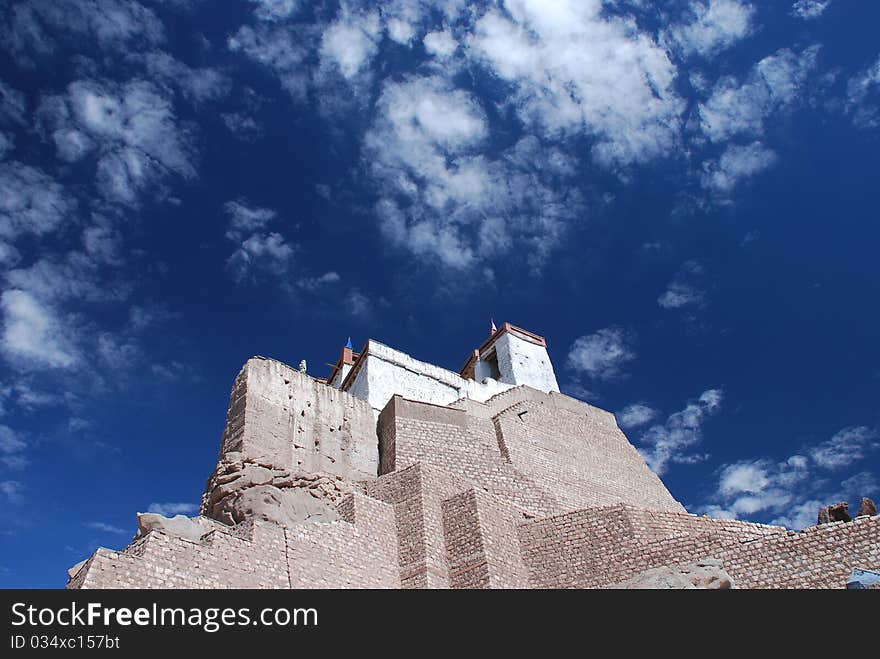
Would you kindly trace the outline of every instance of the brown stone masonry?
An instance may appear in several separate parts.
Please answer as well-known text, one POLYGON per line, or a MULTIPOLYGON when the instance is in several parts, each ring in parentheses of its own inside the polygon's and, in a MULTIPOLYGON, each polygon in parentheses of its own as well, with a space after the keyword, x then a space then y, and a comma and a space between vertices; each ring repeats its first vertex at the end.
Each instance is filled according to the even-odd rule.
POLYGON ((199 518, 139 515, 139 533, 121 552, 101 548, 71 571, 67 588, 607 588, 623 583, 655 583, 663 569, 691 565, 703 570, 723 570, 725 578, 700 581, 744 588, 843 588, 853 568, 880 571, 880 516, 865 513, 851 521, 832 521, 797 533, 780 527, 691 515, 676 501, 620 430, 612 414, 557 392, 547 393, 525 386, 512 387, 483 403, 464 398, 444 407, 394 396, 376 419, 369 403, 273 360, 255 357, 246 363, 233 384, 219 459, 207 482, 199 518))

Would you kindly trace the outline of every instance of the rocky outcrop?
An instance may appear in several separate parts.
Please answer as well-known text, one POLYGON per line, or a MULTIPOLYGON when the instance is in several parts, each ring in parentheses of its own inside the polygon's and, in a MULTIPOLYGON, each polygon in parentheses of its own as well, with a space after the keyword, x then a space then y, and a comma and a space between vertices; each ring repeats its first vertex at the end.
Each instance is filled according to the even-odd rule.
POLYGON ((851 518, 848 512, 848 503, 844 502, 837 503, 821 508, 818 514, 818 524, 824 524, 839 521, 850 522, 851 518))
POLYGON ((68 569, 67 573, 69 579, 73 579, 80 570, 88 561, 88 559, 84 559, 74 565, 68 569))
POLYGON ((685 564, 674 566, 666 566, 650 569, 626 580, 606 587, 612 589, 734 589, 734 580, 723 568, 720 560, 712 558, 706 558, 694 563, 685 564))
POLYGON ((227 524, 233 525, 251 518, 273 522, 286 527, 290 527, 307 522, 328 522, 337 519, 336 505, 343 494, 353 491, 353 487, 340 476, 329 474, 299 472, 287 469, 281 469, 244 457, 240 453, 230 452, 219 462, 208 483, 202 502, 201 514, 227 524))
POLYGON ((857 514, 859 516, 874 516, 878 514, 876 505, 872 499, 866 497, 862 497, 859 510, 857 514))
POLYGON ((138 513, 138 529, 136 537, 140 537, 151 531, 157 530, 167 534, 198 542, 207 530, 196 521, 183 515, 177 515, 171 519, 155 513, 138 513))

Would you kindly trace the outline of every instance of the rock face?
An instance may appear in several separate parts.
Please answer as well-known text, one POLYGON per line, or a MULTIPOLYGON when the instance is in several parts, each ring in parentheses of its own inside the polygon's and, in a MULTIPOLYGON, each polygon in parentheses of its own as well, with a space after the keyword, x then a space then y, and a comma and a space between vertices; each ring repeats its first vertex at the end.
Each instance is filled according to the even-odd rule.
POLYGON ((172 518, 167 518, 157 513, 138 513, 138 525, 137 538, 155 529, 168 534, 198 542, 206 530, 195 521, 183 515, 178 515, 172 518))
POLYGON ((824 524, 839 521, 850 522, 851 518, 848 512, 848 503, 844 502, 837 503, 821 508, 818 514, 818 524, 824 524))
POLYGON ((69 568, 67 572, 69 579, 74 578, 81 568, 87 563, 88 559, 85 559, 75 564, 70 568, 69 568))
POLYGON ((202 514, 227 524, 233 525, 250 518, 274 522, 288 528, 306 522, 329 522, 338 518, 336 504, 342 495, 354 489, 338 475, 298 472, 294 470, 276 468, 267 464, 262 464, 237 452, 229 452, 221 459, 209 481, 202 502, 202 514))
POLYGON ((612 589, 734 589, 734 580, 723 568, 719 559, 706 558, 696 562, 675 566, 665 566, 647 570, 629 579, 606 587, 612 589))
POLYGON ((378 443, 375 417, 367 402, 316 381, 304 373, 304 362, 299 371, 277 361, 256 357, 246 363, 236 378, 230 400, 218 464, 209 478, 199 514, 232 525, 252 518, 290 527, 307 522, 324 522, 337 520, 336 504, 344 493, 352 491, 355 482, 376 477, 378 466, 378 443))
POLYGON ((864 496, 861 500, 860 508, 858 512, 858 516, 862 516, 865 515, 869 516, 873 516, 877 515, 877 508, 873 500, 864 496))

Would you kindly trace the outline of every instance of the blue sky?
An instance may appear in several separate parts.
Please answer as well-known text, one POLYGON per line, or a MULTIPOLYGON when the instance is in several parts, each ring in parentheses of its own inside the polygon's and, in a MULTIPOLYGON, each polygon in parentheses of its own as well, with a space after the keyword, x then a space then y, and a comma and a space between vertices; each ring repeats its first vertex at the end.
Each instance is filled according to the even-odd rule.
POLYGON ((864 0, 748 2, 744 0, 543 0, 363 2, 144 0, 25 0, 0 7, 0 370, 0 498, 6 518, 0 536, 0 586, 62 587, 66 569, 100 546, 120 548, 132 537, 137 511, 193 514, 216 456, 232 379, 248 356, 264 354, 325 376, 349 335, 359 347, 369 336, 454 371, 487 335, 489 319, 511 322, 546 336, 562 390, 616 413, 628 436, 689 511, 804 527, 823 504, 877 495, 880 413, 878 150, 880 143, 880 5, 864 0))

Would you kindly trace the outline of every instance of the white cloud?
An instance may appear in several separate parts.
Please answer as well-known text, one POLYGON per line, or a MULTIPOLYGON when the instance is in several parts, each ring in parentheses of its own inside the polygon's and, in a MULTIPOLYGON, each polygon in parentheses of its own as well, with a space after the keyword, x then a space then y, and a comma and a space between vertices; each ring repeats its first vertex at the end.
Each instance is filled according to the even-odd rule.
POLYGON ((165 38, 161 20, 149 9, 134 0, 30 0, 19 3, 0 18, 0 46, 15 56, 21 66, 35 66, 35 60, 57 51, 59 41, 117 51, 159 43, 165 38))
POLYGON ((669 285, 667 289, 658 299, 658 304, 665 309, 676 309, 701 302, 703 298, 703 292, 689 285, 673 281, 669 285))
POLYGON ((14 137, 11 133, 0 131, 0 161, 4 160, 14 149, 15 142, 14 137))
POLYGON ((27 447, 26 443, 20 439, 16 432, 11 428, 5 425, 0 424, 0 461, 9 469, 23 469, 27 466, 29 462, 23 453, 27 447))
POLYGON ((6 497, 7 502, 13 504, 21 502, 23 500, 22 493, 24 491, 24 487, 21 482, 12 480, 8 480, 0 482, 0 493, 6 497))
POLYGON ((877 490, 877 480, 870 471, 859 472, 841 481, 838 487, 831 487, 826 472, 839 470, 865 458, 870 450, 880 447, 875 441, 878 434, 862 425, 843 429, 826 441, 804 448, 803 454, 796 454, 775 463, 768 459, 744 460, 722 466, 719 471, 718 484, 708 504, 701 507, 702 511, 714 516, 721 517, 754 519, 758 516, 770 519, 770 523, 798 529, 816 524, 818 511, 821 507, 846 499, 847 495, 865 496, 877 490))
POLYGON ((722 470, 719 480, 718 490, 722 495, 729 496, 742 493, 760 493, 769 486, 770 480, 767 471, 767 465, 761 462, 741 463, 729 465, 722 470))
POLYGON ((163 304, 145 304, 143 305, 134 305, 129 308, 129 325, 135 332, 139 332, 149 328, 154 328, 161 324, 178 317, 178 314, 171 311, 163 304))
POLYGON ((146 357, 140 344, 135 338, 124 333, 113 333, 104 331, 97 336, 96 347, 96 355, 110 372, 133 372, 136 365, 143 362, 146 357))
POLYGON ((38 7, 42 18, 57 28, 61 28, 68 33, 77 32, 93 36, 102 47, 117 48, 122 44, 137 41, 155 43, 163 40, 163 29, 161 21, 151 10, 139 3, 129 0, 46 0, 42 2, 33 2, 32 6, 38 7))
MULTIPOLYGON (((880 490, 880 486, 876 477, 872 472, 867 471, 863 471, 857 473, 841 482, 841 487, 844 492, 858 498, 850 499, 860 503, 861 497, 874 497, 880 490)), ((857 508, 851 512, 855 515, 857 508)))
POLYGON ((383 195, 375 207, 384 237, 420 257, 432 257, 447 267, 463 269, 521 246, 531 267, 538 268, 561 234, 566 222, 582 212, 581 197, 567 186, 575 169, 570 158, 558 150, 546 147, 533 137, 524 138, 494 159, 487 154, 488 125, 485 114, 477 99, 437 75, 386 83, 377 104, 379 112, 364 140, 364 161, 383 195))
POLYGON ((64 187, 40 170, 18 162, 0 163, 0 238, 13 239, 24 233, 44 235, 54 231, 76 217, 77 203, 67 193, 64 187))
POLYGON ((562 387, 562 393, 573 397, 583 401, 591 401, 595 402, 600 400, 601 398, 600 394, 592 390, 585 387, 582 383, 575 381, 566 383, 562 387))
POLYGON ((862 129, 877 128, 880 124, 880 56, 875 62, 865 70, 854 76, 848 81, 847 92, 846 111, 850 114, 855 125, 862 129))
POLYGON ((627 406, 615 415, 620 426, 624 428, 634 428, 646 425, 652 421, 658 416, 659 412, 655 409, 643 403, 634 403, 627 406))
POLYGON ((123 85, 81 79, 68 85, 67 96, 45 98, 41 105, 40 114, 51 128, 51 134, 60 156, 68 161, 77 162, 92 151, 97 154, 96 184, 100 192, 111 201, 135 206, 141 193, 154 183, 159 182, 171 174, 187 179, 195 177, 194 155, 187 132, 178 126, 171 101, 163 91, 147 81, 136 80, 123 85))
POLYGON ((53 394, 34 388, 33 384, 29 383, 21 378, 12 388, 16 397, 15 401, 18 409, 31 410, 43 407, 58 406, 63 400, 62 396, 53 394))
POLYGON ((10 268, 19 263, 21 256, 17 249, 13 246, 0 240, 0 267, 5 268, 10 268))
POLYGON ((229 220, 225 237, 238 245, 227 261, 227 266, 233 277, 239 282, 258 280, 263 275, 278 276, 286 274, 291 266, 295 250, 280 233, 266 231, 267 226, 279 218, 275 210, 251 205, 246 199, 240 198, 224 204, 224 211, 229 220))
POLYGON ((198 512, 198 505, 189 503, 183 503, 166 502, 162 503, 151 503, 148 508, 148 512, 155 513, 168 517, 176 515, 192 515, 198 512))
POLYGON ((659 306, 665 309, 678 309, 689 306, 700 305, 705 299, 705 292, 702 287, 702 281, 704 274, 702 266, 693 260, 684 263, 668 285, 666 290, 659 296, 658 301, 659 306))
POLYGON ((294 257, 297 252, 297 246, 288 242, 286 238, 276 231, 270 231, 268 226, 280 220, 277 210, 254 205, 243 197, 224 203, 223 210, 229 222, 224 236, 237 246, 227 261, 227 268, 234 279, 240 283, 247 281, 256 282, 265 277, 282 278, 280 284, 291 293, 295 289, 312 293, 340 281, 339 273, 330 271, 318 276, 310 276, 306 273, 295 273, 294 268, 294 257))
POLYGON ((155 362, 151 363, 150 368, 151 372, 160 379, 171 381, 175 381, 184 378, 188 378, 192 380, 199 380, 200 376, 194 370, 192 366, 177 360, 173 360, 166 363, 159 363, 155 362))
POLYGON ((258 122, 253 118, 242 113, 226 113, 222 115, 224 123, 231 133, 241 140, 248 141, 252 141, 261 134, 262 128, 258 122))
POLYGON ((126 530, 108 523, 100 522, 89 522, 84 525, 88 528, 107 533, 118 534, 122 535, 127 534, 131 532, 126 530))
POLYGON ((0 80, 0 123, 17 126, 22 126, 26 125, 26 101, 23 93, 0 80))
POLYGON ((458 44, 450 30, 428 32, 423 38, 423 42, 426 52, 441 60, 449 59, 458 48, 458 44))
MULTIPOLYGON (((436 16, 448 23, 453 23, 465 13, 471 9, 471 4, 464 0, 384 0, 381 4, 382 18, 389 22, 394 19, 400 20, 413 25, 418 25, 436 16)), ((360 5, 369 6, 376 4, 369 0, 360 0, 360 5)))
POLYGON ((313 292, 325 287, 339 282, 341 278, 337 272, 330 271, 317 277, 310 277, 302 278, 297 281, 297 284, 301 289, 313 292))
POLYGON ((10 361, 26 370, 37 367, 66 368, 73 366, 81 359, 78 352, 70 342, 64 323, 57 315, 55 310, 41 303, 32 295, 25 290, 5 290, 0 297, 0 309, 2 309, 4 322, 3 331, 0 341, 0 349, 10 361))
POLYGON ((325 64, 334 63, 345 79, 351 79, 367 67, 378 51, 378 42, 381 37, 381 26, 378 13, 374 12, 364 15, 353 15, 343 11, 341 16, 323 32, 320 49, 322 60, 325 64))
POLYGON ((121 241, 111 226, 98 223, 85 226, 82 238, 85 251, 71 251, 61 256, 50 255, 33 262, 29 267, 10 270, 5 273, 6 290, 0 299, 4 327, 0 336, 0 351, 7 362, 19 372, 55 369, 52 379, 35 381, 29 390, 17 388, 19 409, 44 405, 48 402, 57 407, 72 403, 80 394, 104 387, 108 376, 115 382, 125 379, 128 370, 113 370, 117 366, 128 368, 143 356, 132 327, 117 328, 113 322, 105 322, 85 312, 95 310, 95 304, 119 303, 131 294, 134 284, 115 270, 121 262, 120 252, 125 254, 125 262, 134 263, 131 255, 121 251, 121 241), (87 369, 77 369, 83 362, 91 366, 87 369))
POLYGON ((831 4, 831 0, 797 0, 792 7, 792 15, 805 20, 811 20, 820 17, 831 4))
POLYGON ((670 153, 676 145, 683 106, 673 87, 676 71, 667 54, 647 33, 640 32, 632 19, 604 15, 602 0, 561 0, 552 4, 541 0, 504 0, 504 12, 492 8, 477 21, 472 35, 465 41, 469 55, 513 86, 512 102, 521 121, 551 138, 582 133, 594 137, 593 156, 600 164, 611 167, 645 161, 670 153))
POLYGON ((277 219, 278 213, 274 210, 251 205, 244 197, 224 203, 224 211, 230 222, 225 236, 231 240, 238 240, 255 231, 265 228, 267 224, 277 219))
POLYGON ((294 250, 277 231, 269 233, 256 233, 244 240, 228 259, 227 265, 235 279, 240 282, 250 279, 256 279, 259 273, 266 273, 276 276, 284 274, 291 265, 294 250))
POLYGON ((386 27, 388 35, 392 40, 402 45, 409 45, 412 41, 416 34, 415 27, 409 22, 392 16, 387 22, 386 27))
POLYGON ((120 233, 113 226, 96 224, 85 227, 82 232, 82 244, 85 251, 96 263, 102 263, 112 265, 120 265, 124 264, 123 243, 120 233))
POLYGON ((751 5, 735 0, 708 0, 708 2, 694 2, 689 6, 690 22, 671 26, 665 33, 665 40, 685 56, 696 54, 703 56, 709 56, 729 47, 750 34, 753 29, 752 21, 755 11, 751 5))
POLYGON ((830 500, 812 499, 788 506, 787 505, 785 513, 776 517, 770 521, 771 524, 783 526, 790 529, 799 530, 807 527, 816 525, 818 520, 818 513, 821 508, 829 504, 830 500))
POLYGON ((29 267, 12 270, 6 273, 6 279, 10 286, 27 291, 38 299, 52 303, 73 300, 96 302, 117 301, 125 298, 131 293, 131 284, 127 282, 118 282, 98 268, 98 264, 89 256, 80 252, 71 252, 62 258, 41 258, 29 267))
POLYGON ((701 181, 703 187, 723 197, 729 194, 742 181, 767 169, 776 163, 778 159, 775 153, 757 141, 747 145, 732 145, 728 146, 717 161, 709 161, 705 163, 701 181))
POLYGON ((803 101, 808 92, 807 84, 810 75, 816 68, 819 46, 813 46, 797 53, 787 49, 782 49, 758 62, 752 69, 745 81, 741 83, 732 77, 724 77, 716 83, 709 98, 698 106, 699 123, 702 131, 713 142, 723 142, 738 134, 756 136, 763 133, 765 119, 773 113, 793 107, 803 101))
MULTIPOLYGON (((402 84, 386 85, 380 100, 381 108, 384 112, 384 119, 391 124, 394 136, 402 142, 398 147, 402 149, 407 148, 406 142, 412 143, 414 151, 424 144, 430 145, 449 150, 454 150, 478 145, 487 135, 488 129, 484 113, 477 99, 464 91, 451 88, 446 81, 439 78, 412 78, 402 84)), ((412 161, 423 154, 398 152, 395 156, 402 161, 412 161)))
POLYGON ((232 83, 228 76, 219 70, 207 67, 197 68, 192 68, 176 59, 164 51, 153 51, 145 54, 137 53, 131 57, 142 64, 150 75, 151 81, 156 82, 160 81, 169 87, 178 89, 191 103, 200 104, 220 99, 226 96, 230 91, 232 83))
POLYGON ((270 69, 279 79, 283 87, 293 99, 299 101, 304 100, 308 89, 309 73, 306 62, 310 46, 310 39, 308 35, 289 26, 270 25, 242 26, 237 33, 229 38, 227 43, 230 50, 242 53, 270 69))
POLYGON ((864 426, 856 426, 842 429, 828 440, 810 449, 808 453, 815 464, 822 468, 834 470, 846 467, 864 458, 869 451, 879 447, 877 431, 868 428, 864 426))
POLYGON ((358 289, 352 289, 345 298, 345 308, 352 316, 359 317, 368 317, 374 307, 374 303, 358 289))
POLYGON ((692 453, 691 449, 702 441, 702 427, 708 418, 720 411, 723 395, 721 389, 711 389, 703 392, 696 401, 689 402, 683 410, 671 414, 663 424, 654 424, 640 435, 640 443, 647 445, 639 450, 652 470, 661 475, 666 472, 670 463, 689 464, 704 460, 706 456, 692 453))
POLYGON ((301 0, 248 0, 252 4, 257 5, 255 9, 255 14, 259 19, 267 21, 276 21, 288 18, 296 13, 302 4, 301 0))
POLYGON ((567 366, 575 371, 583 373, 592 379, 603 380, 614 379, 623 375, 623 368, 635 359, 636 355, 632 347, 632 338, 627 331, 618 327, 608 327, 589 335, 577 338, 571 347, 567 357, 567 366))

